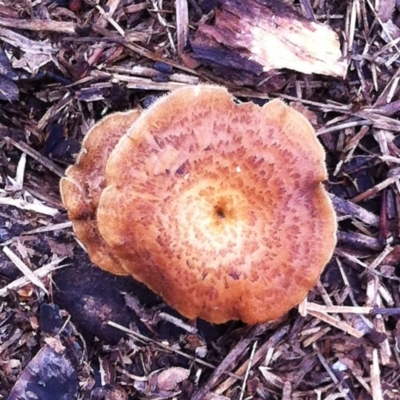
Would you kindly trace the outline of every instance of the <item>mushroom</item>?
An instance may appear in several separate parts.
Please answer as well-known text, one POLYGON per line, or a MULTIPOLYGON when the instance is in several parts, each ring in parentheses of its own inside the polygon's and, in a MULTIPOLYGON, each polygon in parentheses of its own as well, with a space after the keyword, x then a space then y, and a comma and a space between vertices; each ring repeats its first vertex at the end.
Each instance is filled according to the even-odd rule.
POLYGON ((120 138, 136 120, 140 113, 137 109, 123 113, 121 112, 111 114, 96 124, 88 131, 82 144, 82 148, 77 157, 75 165, 70 166, 66 171, 66 177, 61 179, 60 190, 63 204, 68 211, 69 218, 72 222, 75 233, 79 240, 84 243, 91 260, 101 268, 117 275, 128 275, 112 252, 107 244, 100 235, 97 228, 96 213, 100 195, 105 186, 104 172, 107 159, 120 138))
MULTIPOLYGON (((331 256, 336 243, 337 222, 331 202, 322 184, 327 178, 324 151, 312 127, 305 117, 279 100, 274 100, 261 107, 251 102, 238 104, 225 88, 207 85, 181 88, 157 101, 135 121, 131 113, 132 125, 110 154, 105 169, 105 181, 93 167, 91 174, 99 179, 94 188, 103 188, 98 202, 98 190, 86 187, 92 182, 88 173, 72 167, 62 185, 63 198, 78 236, 86 245, 93 261, 103 268, 116 273, 127 272, 163 297, 167 303, 189 318, 199 317, 215 323, 236 319, 252 324, 277 319, 299 303, 315 284, 331 256), (78 196, 77 207, 71 209, 72 196, 78 196), (81 223, 88 221, 88 228, 77 227, 77 220, 81 223), (70 197, 66 190, 75 192, 70 197), (96 243, 87 243, 94 238, 96 243)), ((121 115, 117 114, 105 120, 118 126, 121 115)), ((99 171, 103 169, 108 150, 101 153, 99 171)), ((83 154, 78 160, 78 166, 83 164, 83 154)))

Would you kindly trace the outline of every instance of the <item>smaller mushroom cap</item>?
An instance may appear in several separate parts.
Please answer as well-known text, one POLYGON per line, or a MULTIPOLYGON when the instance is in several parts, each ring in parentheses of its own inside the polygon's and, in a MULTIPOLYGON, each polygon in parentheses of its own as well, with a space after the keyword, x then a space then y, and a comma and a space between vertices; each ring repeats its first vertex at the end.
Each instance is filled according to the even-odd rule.
POLYGON ((277 319, 300 302, 314 285, 332 254, 336 241, 336 216, 322 182, 327 179, 324 150, 316 138, 314 130, 305 117, 279 100, 275 100, 261 107, 253 103, 238 104, 225 88, 205 85, 177 90, 158 101, 142 114, 112 152, 106 166, 106 187, 101 194, 97 212, 98 229, 124 270, 162 296, 170 305, 189 318, 199 317, 217 323, 238 318, 250 324, 277 319))
POLYGON ((76 163, 68 168, 66 172, 66 177, 61 179, 60 190, 63 204, 68 211, 68 215, 73 224, 73 228, 80 241, 84 244, 93 263, 105 270, 118 275, 128 275, 112 252, 110 248, 99 233, 97 226, 96 213, 101 192, 106 185, 104 174, 106 162, 111 152, 117 143, 131 125, 136 121, 140 114, 138 109, 126 112, 118 112, 109 115, 93 126, 87 133, 82 143, 82 148, 76 159, 76 163))

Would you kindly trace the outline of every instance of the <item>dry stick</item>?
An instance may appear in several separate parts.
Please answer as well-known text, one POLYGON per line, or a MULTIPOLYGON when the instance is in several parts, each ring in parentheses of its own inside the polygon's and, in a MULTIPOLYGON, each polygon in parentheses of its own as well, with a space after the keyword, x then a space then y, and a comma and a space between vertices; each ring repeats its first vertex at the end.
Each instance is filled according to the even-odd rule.
MULTIPOLYGON (((15 199, 9 196, 7 197, 0 197, 0 204, 4 205, 8 205, 19 208, 23 210, 32 211, 45 215, 54 216, 58 214, 59 210, 51 207, 46 206, 32 196, 32 202, 28 201, 23 198, 15 199)), ((24 194, 28 196, 31 194, 24 190, 24 194)), ((0 188, 0 194, 6 192, 0 188)))
MULTIPOLYGON (((333 306, 333 303, 327 291, 319 279, 316 286, 316 287, 326 306, 333 306)), ((307 297, 305 298, 306 302, 305 306, 307 307, 309 303, 307 297)))
POLYGON ((102 71, 93 71, 91 75, 97 77, 106 77, 110 79, 114 82, 116 81, 121 82, 126 82, 128 88, 137 89, 153 90, 168 91, 172 91, 187 86, 187 83, 175 82, 156 82, 150 79, 141 77, 125 75, 116 73, 110 73, 102 71))
POLYGON ((36 130, 41 131, 48 125, 50 120, 56 115, 62 112, 62 110, 67 109, 68 111, 68 107, 72 104, 73 98, 73 94, 69 93, 64 96, 58 101, 51 105, 36 124, 36 130))
MULTIPOLYGON (((358 306, 353 289, 351 285, 344 269, 341 261, 339 257, 335 257, 335 260, 339 269, 343 282, 345 286, 348 290, 348 295, 351 301, 351 302, 354 306, 358 306)), ((366 318, 362 318, 367 325, 371 327, 372 323, 368 320, 366 318)), ((328 305, 332 305, 334 304, 330 304, 328 305)))
POLYGON ((281 98, 286 100, 293 101, 312 106, 316 107, 326 112, 329 111, 337 111, 347 115, 353 115, 353 114, 349 105, 341 104, 332 104, 322 103, 300 98, 280 93, 258 93, 254 92, 244 89, 238 90, 232 90, 231 92, 234 96, 239 97, 249 97, 261 99, 281 98))
POLYGON ((283 389, 284 382, 282 377, 270 371, 270 368, 266 366, 261 366, 260 365, 259 370, 266 382, 268 382, 268 386, 272 385, 272 386, 281 390, 283 389))
POLYGON ((268 324, 262 324, 254 327, 249 330, 245 338, 244 338, 236 345, 219 365, 212 374, 206 383, 192 396, 192 400, 202 400, 220 378, 222 374, 227 373, 228 368, 233 367, 237 361, 247 349, 253 340, 257 337, 262 334, 267 330, 270 325, 268 324))
POLYGON ((20 150, 28 155, 41 164, 49 170, 60 177, 64 177, 64 171, 55 164, 50 160, 42 155, 38 152, 33 149, 26 144, 22 142, 17 142, 9 137, 5 137, 4 139, 20 150))
POLYGON ((96 23, 98 25, 103 28, 105 28, 107 24, 108 23, 109 23, 114 26, 119 33, 123 36, 124 36, 124 31, 121 32, 121 28, 119 25, 115 26, 114 23, 116 24, 116 21, 112 20, 113 15, 118 7, 121 1, 122 0, 108 0, 105 6, 107 10, 107 12, 102 8, 98 5, 96 7, 102 16, 96 23))
POLYGON ((42 32, 43 31, 47 31, 60 32, 74 34, 76 33, 77 24, 70 22, 59 21, 45 20, 38 20, 40 19, 30 21, 23 19, 0 18, 0 26, 10 27, 12 28, 23 29, 42 32))
POLYGON ((354 328, 345 322, 323 312, 307 310, 308 314, 309 314, 318 319, 334 327, 347 333, 352 336, 357 338, 361 338, 364 334, 364 333, 354 328))
POLYGON ((396 277, 392 275, 386 274, 383 273, 370 268, 370 266, 361 261, 356 257, 338 248, 335 249, 335 254, 345 258, 347 260, 360 266, 374 275, 383 277, 387 279, 396 281, 400 282, 400 278, 396 277))
MULTIPOLYGON (((362 248, 376 251, 380 251, 382 249, 382 245, 378 239, 358 233, 339 231, 338 234, 338 241, 347 245, 347 246, 351 246, 357 248, 362 248)), ((335 253, 339 254, 340 249, 336 248, 335 253)))
POLYGON ((352 127, 371 125, 374 123, 372 121, 364 120, 356 120, 358 121, 353 121, 347 122, 333 126, 325 128, 320 129, 316 132, 317 136, 324 134, 343 130, 352 127))
POLYGON ((347 153, 347 154, 345 158, 342 162, 346 163, 350 161, 353 158, 355 150, 359 147, 360 143, 360 142, 366 135, 370 133, 370 130, 366 125, 359 130, 359 132, 354 135, 345 146, 342 151, 347 153))
MULTIPOLYGON (((346 295, 340 303, 343 303, 343 301, 348 295, 352 303, 353 307, 359 308, 358 303, 356 302, 353 290, 345 273, 342 266, 341 260, 337 257, 334 258, 341 274, 345 288, 344 293, 348 293, 346 295)), ((332 309, 335 307, 328 294, 322 284, 319 282, 318 288, 325 302, 326 306, 332 309)), ((364 322, 368 329, 372 329, 373 325, 370 320, 365 317, 364 314, 358 314, 359 318, 364 322)), ((339 301, 335 296, 337 303, 339 301)))
MULTIPOLYGON (((273 334, 256 352, 253 358, 252 364, 254 365, 258 363, 264 357, 268 350, 274 347, 281 341, 284 336, 286 336, 289 330, 289 326, 285 326, 273 334)), ((235 384, 237 378, 231 377, 222 382, 214 392, 217 394, 221 394, 225 392, 228 388, 235 384)), ((241 376, 245 373, 248 368, 250 362, 247 359, 234 373, 239 376, 241 376)))
POLYGON ((55 54, 57 50, 46 41, 37 41, 30 39, 25 36, 14 31, 0 26, 0 39, 9 44, 20 49, 25 52, 32 53, 37 53, 44 54, 48 55, 55 54))
POLYGON ((347 215, 352 218, 357 218, 363 222, 367 224, 375 227, 379 227, 379 218, 378 216, 355 204, 348 200, 343 199, 332 194, 329 194, 335 209, 340 215, 347 215))
POLYGON ((24 181, 26 164, 26 153, 22 153, 20 160, 18 163, 15 177, 15 181, 14 185, 13 190, 18 191, 22 190, 24 185, 24 181))
POLYGON ((370 368, 371 380, 372 396, 374 400, 383 400, 382 387, 380 377, 380 372, 378 354, 378 350, 374 348, 372 355, 373 356, 372 363, 370 368))
POLYGON ((13 243, 21 238, 22 239, 27 236, 39 233, 49 232, 71 228, 72 228, 72 222, 68 221, 62 223, 54 224, 34 229, 27 231, 21 233, 20 236, 16 236, 4 242, 0 242, 0 246, 8 246, 8 245, 13 243))
POLYGON ((196 334, 198 331, 198 329, 188 324, 183 322, 180 318, 175 317, 169 314, 164 312, 160 312, 157 316, 165 321, 166 321, 173 324, 178 327, 192 334, 196 334))
POLYGON ((34 273, 11 249, 6 246, 3 249, 3 251, 7 256, 13 263, 33 284, 41 289, 48 295, 49 293, 42 282, 34 273))
POLYGON ((346 47, 345 52, 346 55, 348 51, 351 51, 353 44, 355 32, 356 18, 356 14, 355 9, 356 5, 356 1, 351 1, 353 2, 349 2, 346 12, 346 20, 345 29, 346 35, 345 35, 347 39, 345 42, 346 47))
MULTIPOLYGON (((297 102, 319 108, 320 110, 325 112, 330 111, 337 111, 346 115, 350 115, 355 117, 362 118, 362 120, 350 122, 348 126, 367 125, 373 125, 381 129, 392 130, 396 132, 400 132, 400 122, 393 118, 389 118, 384 115, 379 114, 379 112, 371 112, 370 109, 366 109, 358 111, 353 111, 349 105, 320 103, 280 93, 254 93, 241 88, 240 90, 232 90, 231 93, 237 97, 249 97, 263 99, 279 98, 297 102)), ((342 125, 340 126, 335 126, 321 129, 316 133, 319 135, 324 133, 341 129, 347 125, 342 125)))
MULTIPOLYGON (((100 20, 99 22, 107 21, 109 23, 114 27, 121 36, 125 36, 125 33, 121 26, 112 18, 112 13, 114 13, 110 11, 106 13, 105 10, 98 5, 96 7, 102 16, 103 16, 104 20, 100 20)), ((119 3, 120 0, 118 0, 119 3)))
POLYGON ((381 308, 377 307, 379 308, 373 308, 373 310, 371 310, 371 315, 377 315, 396 316, 400 316, 400 308, 381 308))
POLYGON ((320 305, 315 303, 307 302, 307 311, 316 311, 326 313, 340 313, 349 314, 347 313, 356 314, 369 314, 375 309, 370 306, 361 307, 363 306, 330 306, 320 305))
POLYGON ((184 49, 186 45, 188 36, 189 28, 189 16, 187 0, 176 0, 176 14, 177 36, 177 47, 178 55, 180 56, 184 53, 184 49))
POLYGON ((28 195, 30 194, 36 200, 45 204, 49 207, 59 210, 61 208, 60 205, 60 201, 61 200, 50 197, 51 193, 48 191, 42 191, 43 189, 42 184, 31 181, 27 191, 26 191, 28 195), (34 186, 31 185, 36 185, 34 186))
POLYGON ((387 187, 396 182, 400 179, 400 175, 395 175, 397 176, 390 177, 380 183, 360 194, 351 199, 352 202, 357 203, 371 198, 375 196, 380 191, 387 187))
POLYGON ((316 332, 312 334, 306 338, 302 341, 302 346, 305 348, 313 344, 314 343, 318 342, 321 338, 326 337, 327 333, 331 331, 333 329, 330 327, 325 327, 327 328, 323 328, 316 332))
POLYGON ((394 249, 394 248, 389 245, 387 245, 383 251, 369 264, 369 268, 372 269, 377 269, 383 262, 386 258, 394 249))
MULTIPOLYGON (((111 66, 103 69, 105 72, 122 74, 122 76, 134 77, 151 78, 158 77, 159 73, 156 69, 148 67, 135 66, 130 68, 117 66, 111 66)), ((197 85, 199 82, 199 78, 191 75, 185 74, 179 72, 177 73, 173 73, 169 75, 169 80, 172 82, 184 83, 187 85, 197 85)))
POLYGON ((245 373, 244 378, 241 389, 239 400, 243 400, 244 394, 245 396, 245 391, 249 375, 251 367, 252 367, 254 355, 256 348, 258 344, 258 341, 256 341, 253 345, 249 360, 248 365, 248 366, 245 373))
POLYGON ((390 346, 387 329, 386 328, 385 324, 385 320, 382 316, 378 314, 373 318, 374 322, 375 330, 385 336, 385 338, 379 345, 380 351, 379 353, 380 357, 380 361, 383 366, 387 365, 391 362, 392 358, 392 350, 390 346))
POLYGON ((392 316, 396 315, 400 315, 400 308, 382 308, 370 306, 325 306, 314 303, 307 302, 306 308, 307 312, 311 313, 311 311, 321 313, 327 314, 331 313, 338 314, 338 313, 345 314, 372 315, 372 316, 381 315, 388 315, 392 316))
POLYGON ((380 114, 376 112, 369 112, 365 110, 361 110, 353 113, 354 116, 359 117, 371 122, 375 128, 387 130, 392 130, 396 132, 400 132, 400 122, 393 118, 380 114))
POLYGON ((203 16, 203 12, 199 5, 197 4, 197 0, 188 0, 191 6, 191 7, 195 12, 199 18, 200 20, 203 16))
MULTIPOLYGON (((57 265, 65 259, 65 258, 57 259, 32 272, 38 279, 43 278, 50 274, 53 271, 62 268, 66 267, 68 265, 57 265)), ((25 276, 17 279, 12 282, 3 288, 0 289, 0 297, 6 296, 10 291, 14 290, 18 290, 29 284, 31 281, 25 276)))
POLYGON ((306 18, 315 22, 316 20, 314 12, 309 0, 300 0, 302 7, 304 10, 304 11, 306 18))

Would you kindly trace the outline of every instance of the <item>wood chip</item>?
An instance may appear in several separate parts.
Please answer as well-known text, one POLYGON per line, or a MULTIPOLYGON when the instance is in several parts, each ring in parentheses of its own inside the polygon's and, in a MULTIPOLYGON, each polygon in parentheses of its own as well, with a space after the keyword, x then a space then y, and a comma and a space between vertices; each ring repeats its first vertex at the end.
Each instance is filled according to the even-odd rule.
POLYGON ((345 322, 338 319, 327 314, 321 312, 315 311, 309 311, 308 313, 316 318, 317 318, 326 323, 335 327, 340 330, 345 332, 348 334, 357 338, 361 338, 364 334, 364 333, 354 328, 345 322))
POLYGON ((372 363, 370 367, 371 381, 372 394, 373 400, 382 400, 384 399, 382 391, 382 389, 380 371, 378 354, 378 350, 374 349, 372 352, 372 363))

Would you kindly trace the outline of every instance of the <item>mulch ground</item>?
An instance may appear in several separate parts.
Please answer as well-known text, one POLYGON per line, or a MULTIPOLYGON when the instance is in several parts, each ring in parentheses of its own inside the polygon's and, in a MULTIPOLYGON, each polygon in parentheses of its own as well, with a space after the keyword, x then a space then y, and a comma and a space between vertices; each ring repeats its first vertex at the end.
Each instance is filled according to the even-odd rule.
POLYGON ((193 59, 190 41, 200 26, 213 23, 218 3, 211 0, 168 1, 104 0, 45 0, 41 1, 3 0, 0 9, 0 399, 29 399, 29 391, 44 399, 340 399, 400 399, 400 269, 400 194, 400 123, 399 68, 400 4, 393 0, 369 1, 310 0, 288 1, 302 13, 332 27, 339 35, 348 65, 346 76, 341 78, 280 70, 267 91, 264 77, 224 69, 193 59), (241 99, 262 102, 279 97, 308 116, 326 150, 329 179, 327 185, 339 219, 338 246, 316 287, 302 304, 277 322, 249 327, 237 321, 215 326, 200 320, 188 322, 142 285, 129 278, 112 276, 94 266, 76 239, 60 200, 58 185, 66 167, 73 162, 85 133, 101 117, 115 111, 148 106, 157 97, 173 88, 203 82, 221 83, 241 99), (189 29, 182 25, 188 14, 189 29))

